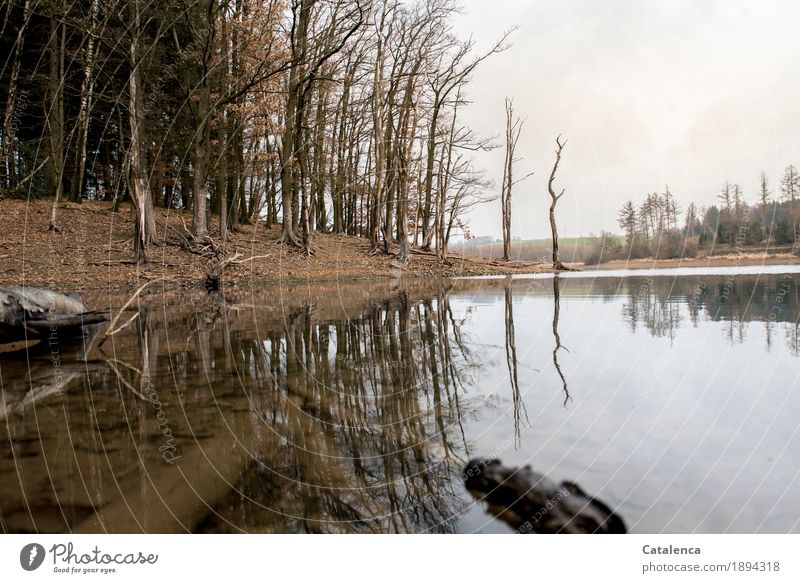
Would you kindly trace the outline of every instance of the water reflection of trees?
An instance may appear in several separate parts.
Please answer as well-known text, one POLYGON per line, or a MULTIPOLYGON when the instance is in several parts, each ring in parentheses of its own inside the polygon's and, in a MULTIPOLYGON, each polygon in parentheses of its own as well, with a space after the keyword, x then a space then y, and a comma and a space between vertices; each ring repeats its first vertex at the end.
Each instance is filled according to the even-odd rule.
MULTIPOLYGON (((622 309, 622 316, 633 333, 642 325, 653 336, 674 339, 687 314, 692 326, 697 326, 701 320, 726 322, 725 333, 731 344, 745 342, 748 324, 752 322, 763 322, 765 327, 765 340, 767 349, 771 349, 775 339, 775 329, 782 330, 788 347, 796 355, 800 354, 798 320, 800 316, 800 289, 791 276, 760 277, 754 276, 742 276, 732 277, 710 276, 704 280, 693 278, 629 278, 624 287, 627 297, 622 309)), ((619 279, 610 279, 606 282, 593 281, 594 286, 619 287, 619 279)))
POLYGON ((460 421, 465 409, 463 386, 474 367, 473 358, 463 340, 445 294, 413 304, 404 293, 346 321, 319 322, 308 307, 288 315, 282 330, 272 330, 263 342, 230 339, 238 375, 252 375, 258 386, 250 396, 258 402, 257 409, 280 439, 276 448, 261 452, 219 510, 219 516, 203 525, 206 530, 229 530, 230 523, 241 529, 280 532, 394 532, 428 530, 448 532, 454 530, 454 517, 460 506, 460 482, 456 479, 467 452, 460 421))
POLYGON ((519 386, 518 364, 516 346, 516 338, 514 322, 512 286, 508 285, 504 289, 505 323, 505 344, 506 360, 512 397, 514 430, 515 448, 521 444, 521 430, 522 416, 524 415, 526 423, 530 423, 519 386))
POLYGON ((567 350, 562 344, 559 329, 560 305, 560 296, 561 282, 557 273, 553 278, 553 296, 554 308, 553 313, 552 328, 554 339, 554 348, 552 353, 553 363, 556 370, 562 382, 564 397, 564 406, 568 403, 571 398, 569 392, 567 382, 558 360, 558 352, 562 349, 567 350))
POLYGON ((180 531, 349 532, 456 531, 456 517, 464 504, 460 473, 468 453, 461 420, 479 405, 465 392, 478 366, 444 291, 379 293, 376 300, 333 297, 281 310, 269 304, 275 298, 255 298, 252 306, 225 307, 198 296, 196 306, 184 299, 168 306, 141 305, 138 319, 106 344, 94 360, 110 366, 97 366, 36 411, 43 424, 33 425, 20 415, 7 421, 8 450, 0 457, 0 525, 4 531, 180 531), (165 462, 163 427, 168 427, 180 459, 176 467, 165 462), (36 454, 20 457, 22 443, 39 443, 36 454), (150 395, 154 395, 166 418, 161 428, 150 395), (73 453, 63 455, 65 442, 73 453))

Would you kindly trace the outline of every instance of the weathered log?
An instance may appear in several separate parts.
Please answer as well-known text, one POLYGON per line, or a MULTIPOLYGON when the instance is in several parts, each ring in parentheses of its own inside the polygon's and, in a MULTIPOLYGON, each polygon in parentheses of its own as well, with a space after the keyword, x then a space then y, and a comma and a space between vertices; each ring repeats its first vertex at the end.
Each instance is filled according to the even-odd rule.
POLYGON ((504 467, 498 459, 471 460, 464 471, 463 478, 467 489, 477 500, 486 502, 490 513, 504 521, 519 533, 537 533, 562 534, 577 533, 622 534, 627 532, 624 522, 604 503, 588 495, 574 483, 565 481, 558 484, 540 473, 534 471, 527 465, 521 468, 504 467))
POLYGON ((56 330, 65 337, 81 335, 84 326, 100 323, 107 320, 107 315, 100 311, 86 311, 82 302, 78 296, 69 296, 43 289, 24 287, 0 287, 0 344, 46 337, 56 330))

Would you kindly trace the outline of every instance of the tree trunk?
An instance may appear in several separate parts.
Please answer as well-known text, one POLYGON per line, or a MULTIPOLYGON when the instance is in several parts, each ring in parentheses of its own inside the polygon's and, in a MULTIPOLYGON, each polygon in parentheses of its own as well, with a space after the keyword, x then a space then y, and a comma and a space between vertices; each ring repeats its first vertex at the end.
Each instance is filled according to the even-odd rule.
POLYGON ((421 228, 423 241, 422 248, 428 250, 431 244, 433 233, 430 229, 430 225, 434 171, 436 144, 436 136, 438 121, 440 110, 439 96, 438 93, 434 95, 433 109, 430 124, 427 147, 427 157, 425 171, 424 188, 425 196, 421 214, 422 218, 421 228))
MULTIPOLYGON (((5 162, 7 174, 5 187, 12 192, 17 187, 16 148, 16 128, 14 123, 17 118, 16 110, 18 93, 18 82, 24 43, 28 21, 30 17, 29 0, 25 0, 23 7, 23 20, 19 27, 14 48, 14 55, 8 89, 6 108, 3 127, 3 148, 2 157, 5 162)), ((11 10, 10 5, 6 10, 11 10)))
POLYGON ((558 236, 555 212, 557 203, 565 191, 562 189, 560 193, 556 194, 553 188, 553 185, 561 158, 562 152, 566 141, 560 142, 560 135, 556 139, 557 148, 556 151, 556 158, 550 176, 548 183, 548 190, 551 197, 551 203, 549 211, 549 218, 552 236, 552 266, 555 271, 569 270, 560 261, 558 246, 558 236))
POLYGON ((143 157, 142 138, 143 105, 142 100, 141 70, 138 52, 139 37, 141 33, 138 0, 132 0, 128 3, 130 43, 129 111, 130 141, 128 150, 129 186, 136 216, 135 221, 135 259, 137 263, 147 262, 146 248, 153 240, 155 232, 155 223, 151 190, 143 157))
POLYGON ((87 32, 86 47, 84 53, 84 74, 81 87, 80 98, 80 107, 78 115, 77 138, 74 173, 71 188, 71 197, 73 201, 78 202, 82 199, 86 161, 86 150, 93 95, 92 91, 95 60, 95 40, 99 0, 92 0, 90 11, 90 26, 87 32))
POLYGON ((207 177, 207 163, 209 134, 208 119, 210 112, 210 90, 208 77, 205 73, 199 89, 199 101, 197 109, 198 126, 194 140, 193 163, 194 171, 193 204, 193 233, 196 239, 203 239, 208 236, 207 219, 207 200, 208 196, 207 177))
POLYGON ((310 17, 310 2, 304 1, 300 3, 298 18, 292 27, 292 36, 295 40, 293 47, 292 62, 290 67, 288 85, 288 94, 286 103, 285 122, 281 152, 282 228, 281 242, 297 247, 303 246, 297 236, 297 226, 299 222, 299 214, 295 198, 297 187, 294 167, 296 154, 295 150, 300 147, 298 134, 299 130, 296 123, 299 96, 301 89, 301 68, 305 60, 305 42, 308 32, 308 21, 310 17))
POLYGON ((50 162, 48 175, 50 188, 54 195, 49 230, 58 231, 57 220, 57 210, 61 199, 63 187, 64 155, 64 143, 63 138, 64 126, 62 97, 63 93, 62 84, 64 69, 64 56, 65 34, 64 26, 58 23, 55 17, 50 18, 49 70, 46 121, 48 129, 48 142, 50 154, 50 162))
POLYGON ((373 133, 374 184, 372 190, 370 225, 370 253, 376 253, 380 251, 380 236, 382 208, 382 201, 384 186, 385 158, 386 145, 384 139, 384 93, 383 68, 384 64, 383 31, 386 16, 387 0, 384 0, 381 14, 381 18, 377 33, 377 44, 373 77, 372 113, 373 133))

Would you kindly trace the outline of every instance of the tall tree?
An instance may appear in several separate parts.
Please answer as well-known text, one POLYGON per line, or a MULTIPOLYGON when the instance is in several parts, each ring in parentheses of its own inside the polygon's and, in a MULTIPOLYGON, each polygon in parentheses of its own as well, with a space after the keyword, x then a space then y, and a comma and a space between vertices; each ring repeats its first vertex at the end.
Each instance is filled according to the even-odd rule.
POLYGON ((501 193, 502 225, 503 239, 503 260, 507 261, 510 259, 512 200, 512 188, 519 180, 515 181, 513 177, 513 165, 518 160, 515 156, 517 146, 525 120, 515 116, 513 101, 507 97, 505 101, 506 121, 505 146, 505 156, 503 170, 503 179, 501 193))
POLYGON ((136 263, 147 262, 147 247, 155 238, 155 220, 153 208, 152 194, 145 164, 143 144, 143 107, 140 44, 143 31, 140 15, 139 0, 129 0, 128 5, 128 24, 130 59, 129 94, 128 107, 130 131, 130 139, 128 149, 129 188, 135 211, 135 237, 134 246, 136 263))
POLYGON ((636 209, 633 202, 631 200, 627 200, 618 213, 618 225, 625 231, 629 249, 633 244, 637 228, 637 220, 636 209))
POLYGON ((554 183, 566 141, 561 141, 560 134, 556 139, 556 157, 554 163, 548 182, 548 189, 551 199, 551 203, 549 209, 549 220, 551 228, 552 240, 552 266, 555 271, 559 271, 570 270, 560 262, 557 225, 555 215, 556 207, 557 203, 564 194, 566 189, 562 189, 557 195, 554 189, 554 183))
POLYGON ((797 240, 799 235, 798 230, 800 228, 797 223, 797 200, 800 195, 800 176, 796 167, 789 165, 785 170, 784 175, 781 181, 781 190, 784 201, 788 204, 789 210, 789 215, 795 240, 797 240))
POLYGON ((65 147, 64 142, 64 107, 63 98, 65 78, 65 57, 66 33, 65 24, 61 23, 55 14, 49 17, 50 33, 48 46, 49 68, 47 82, 47 97, 45 101, 45 121, 47 129, 47 143, 49 148, 48 181, 49 188, 53 195, 53 200, 49 230, 59 231, 57 224, 57 210, 61 200, 63 192, 65 147))
POLYGON ((77 142, 73 177, 71 183, 71 199, 76 202, 81 202, 84 188, 84 177, 86 162, 86 150, 91 110, 93 103, 93 89, 96 52, 95 48, 98 35, 98 29, 100 25, 98 21, 99 0, 91 0, 89 11, 89 20, 86 32, 85 47, 83 51, 83 76, 80 91, 80 105, 77 122, 77 142))
MULTIPOLYGON (((16 41, 13 48, 13 57, 10 76, 8 82, 8 88, 4 120, 2 128, 2 150, 0 158, 6 166, 6 184, 1 186, 5 186, 10 192, 17 188, 17 170, 16 159, 17 155, 16 138, 16 131, 14 123, 19 94, 19 80, 26 33, 31 16, 30 5, 30 0, 24 0, 22 22, 18 24, 17 29, 16 41)), ((10 3, 7 9, 8 12, 12 9, 10 3)), ((10 17, 6 13, 6 18, 10 17)))

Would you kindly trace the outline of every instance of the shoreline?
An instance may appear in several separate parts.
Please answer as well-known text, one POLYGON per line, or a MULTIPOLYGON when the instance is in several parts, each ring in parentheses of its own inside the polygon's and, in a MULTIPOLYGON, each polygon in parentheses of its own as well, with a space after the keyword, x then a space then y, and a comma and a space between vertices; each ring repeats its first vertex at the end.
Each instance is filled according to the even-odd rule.
POLYGON ((587 270, 614 270, 623 269, 631 270, 646 269, 725 267, 748 266, 796 265, 800 263, 800 257, 789 253, 768 253, 763 251, 759 253, 726 254, 694 258, 656 259, 616 260, 597 265, 585 265, 580 269, 587 270))
MULTIPOLYGON (((368 241, 359 237, 335 234, 315 234, 313 241, 315 252, 312 256, 276 243, 280 235, 279 227, 266 228, 264 222, 240 226, 225 246, 225 255, 213 253, 198 254, 185 248, 179 235, 185 231, 186 216, 180 211, 155 208, 160 242, 149 249, 149 263, 142 265, 133 265, 132 228, 127 205, 115 214, 107 202, 86 201, 82 204, 64 204, 59 210, 60 233, 47 230, 51 201, 1 200, 0 205, 0 222, 17 227, 7 230, 0 242, 0 285, 45 287, 58 291, 88 291, 133 289, 149 281, 163 278, 165 287, 202 288, 206 277, 221 259, 239 255, 239 262, 226 268, 222 280, 223 287, 242 287, 260 285, 294 286, 315 283, 353 283, 385 280, 444 279, 458 277, 527 275, 553 272, 549 264, 520 261, 503 261, 472 256, 449 254, 449 264, 438 263, 434 253, 413 249, 411 262, 405 266, 396 265, 393 255, 369 255, 368 241)), ((761 246, 758 250, 693 258, 616 260, 598 265, 568 264, 579 271, 774 265, 798 265, 800 257, 787 252, 770 253, 761 246)), ((211 215, 209 225, 215 225, 215 218, 211 215)))
MULTIPOLYGON (((314 234, 312 242, 314 254, 310 255, 277 243, 281 233, 278 225, 268 229, 263 222, 239 226, 224 246, 224 256, 209 248, 202 253, 187 249, 182 239, 187 235, 188 215, 176 210, 155 208, 159 243, 148 249, 148 264, 133 265, 133 227, 129 219, 130 207, 124 204, 117 213, 113 213, 108 202, 85 201, 81 204, 67 203, 58 207, 60 232, 47 231, 52 200, 30 201, 7 199, 0 201, 0 222, 10 226, 0 240, 0 285, 44 287, 58 291, 88 291, 132 289, 152 280, 163 279, 167 287, 202 288, 206 277, 222 259, 238 256, 238 261, 225 268, 221 284, 228 288, 260 284, 293 285, 341 281, 353 283, 381 280, 450 278, 463 276, 528 274, 551 271, 549 264, 520 261, 506 262, 448 254, 449 264, 438 263, 434 253, 413 249, 410 263, 404 267, 395 263, 393 254, 370 254, 368 240, 359 237, 337 234, 314 234)), ((218 220, 210 214, 211 237, 218 220)))

